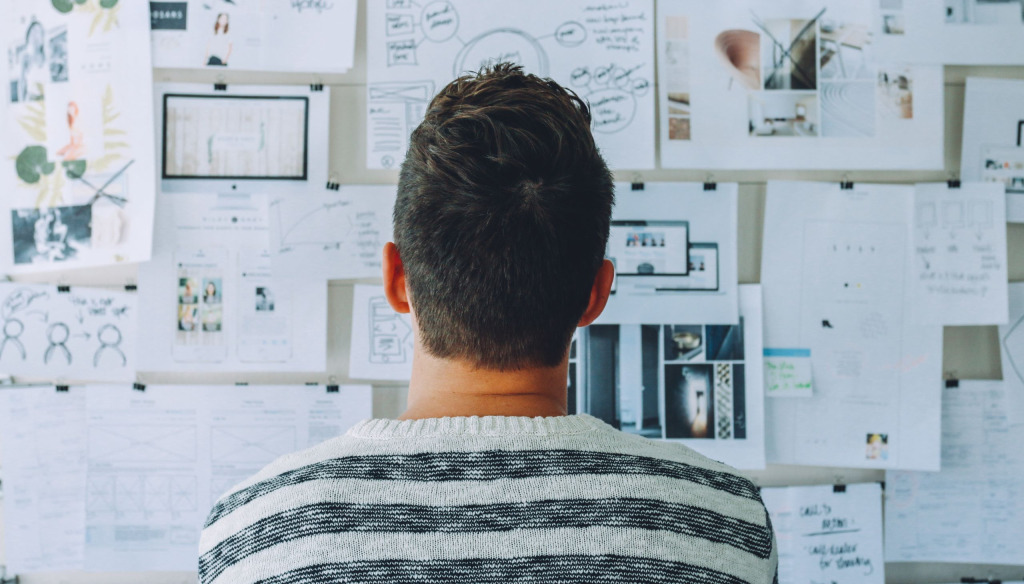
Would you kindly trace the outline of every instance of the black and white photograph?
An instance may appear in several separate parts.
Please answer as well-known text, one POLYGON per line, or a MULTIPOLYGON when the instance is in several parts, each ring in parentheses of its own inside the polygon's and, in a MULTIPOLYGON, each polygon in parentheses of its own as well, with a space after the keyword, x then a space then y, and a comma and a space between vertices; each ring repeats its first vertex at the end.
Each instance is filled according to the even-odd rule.
POLYGON ((270 288, 265 286, 257 286, 255 289, 255 310, 258 312, 273 312, 275 309, 275 304, 274 295, 270 288))
POLYGON ((91 235, 92 205, 81 205, 33 209, 16 209, 11 211, 12 219, 12 234, 15 264, 50 263, 72 260, 82 251, 90 247, 91 235))

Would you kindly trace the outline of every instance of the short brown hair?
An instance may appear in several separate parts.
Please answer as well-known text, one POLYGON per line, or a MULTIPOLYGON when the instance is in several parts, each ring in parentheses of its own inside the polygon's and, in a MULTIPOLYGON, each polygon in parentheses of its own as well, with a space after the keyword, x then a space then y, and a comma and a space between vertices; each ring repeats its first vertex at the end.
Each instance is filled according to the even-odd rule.
POLYGON ((401 257, 424 349, 437 357, 467 361, 480 368, 505 370, 558 365, 564 358, 575 327, 589 303, 590 292, 605 253, 614 194, 611 175, 593 139, 589 106, 574 93, 551 80, 525 74, 521 67, 505 63, 454 80, 433 99, 420 126, 413 133, 400 176, 394 216, 395 240, 401 257))

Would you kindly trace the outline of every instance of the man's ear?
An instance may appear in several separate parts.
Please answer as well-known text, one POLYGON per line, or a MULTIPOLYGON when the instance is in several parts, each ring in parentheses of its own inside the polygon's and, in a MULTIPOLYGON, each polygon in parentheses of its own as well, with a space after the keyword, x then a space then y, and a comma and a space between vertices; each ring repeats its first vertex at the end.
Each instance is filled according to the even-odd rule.
POLYGON ((406 286, 404 267, 397 246, 390 242, 383 247, 383 278, 385 295, 390 306, 398 313, 410 313, 411 309, 406 286))
POLYGON ((589 325, 600 316, 606 305, 609 297, 615 274, 614 264, 609 260, 605 259, 598 271, 593 284, 588 305, 577 326, 584 327, 589 325))

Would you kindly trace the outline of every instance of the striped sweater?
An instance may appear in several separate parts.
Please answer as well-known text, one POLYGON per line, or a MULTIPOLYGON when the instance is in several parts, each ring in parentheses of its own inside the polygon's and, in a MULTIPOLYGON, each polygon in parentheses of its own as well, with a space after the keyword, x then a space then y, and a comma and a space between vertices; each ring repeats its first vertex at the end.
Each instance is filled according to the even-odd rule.
POLYGON ((199 572, 201 584, 396 583, 613 582, 769 584, 776 580, 777 553, 771 524, 756 487, 726 465, 709 460, 686 447, 625 434, 592 417, 583 415, 547 418, 483 417, 399 421, 378 419, 361 422, 343 436, 281 458, 219 500, 209 515, 200 542, 199 572))

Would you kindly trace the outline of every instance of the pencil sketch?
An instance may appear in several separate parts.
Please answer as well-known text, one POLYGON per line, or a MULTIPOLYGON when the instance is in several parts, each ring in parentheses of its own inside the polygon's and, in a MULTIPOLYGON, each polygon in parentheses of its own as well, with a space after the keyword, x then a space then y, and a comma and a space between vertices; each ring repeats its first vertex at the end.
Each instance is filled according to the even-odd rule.
POLYGON ((388 304, 386 299, 381 295, 370 298, 368 307, 370 327, 369 348, 369 359, 370 363, 391 364, 403 364, 411 361, 411 351, 409 346, 412 330, 388 304))
POLYGON ((56 351, 65 360, 66 364, 70 365, 72 361, 72 357, 71 353, 67 347, 66 343, 70 337, 70 330, 67 324, 60 322, 56 322, 49 325, 47 329, 47 337, 49 344, 44 354, 44 363, 49 364, 52 356, 56 351))

